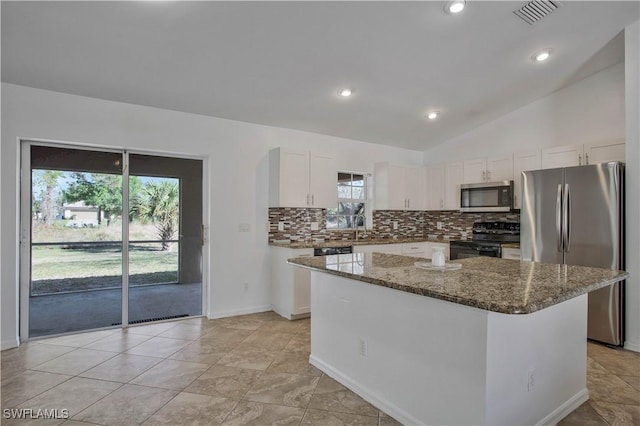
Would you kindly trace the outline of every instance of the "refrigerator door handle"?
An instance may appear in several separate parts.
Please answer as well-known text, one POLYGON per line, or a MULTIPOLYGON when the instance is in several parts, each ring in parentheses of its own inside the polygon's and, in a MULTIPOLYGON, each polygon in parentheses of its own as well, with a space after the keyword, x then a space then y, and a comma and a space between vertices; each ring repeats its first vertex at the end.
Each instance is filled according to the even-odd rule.
POLYGON ((570 188, 569 184, 565 184, 564 192, 563 197, 563 233, 564 231, 563 242, 566 253, 570 252, 571 244, 571 234, 570 225, 571 227, 570 218, 571 210, 570 203, 571 205, 570 194, 570 188))
POLYGON ((563 250, 562 245, 563 241, 562 230, 563 219, 562 208, 562 184, 558 184, 557 190, 556 207, 556 233, 557 251, 562 252, 563 250))

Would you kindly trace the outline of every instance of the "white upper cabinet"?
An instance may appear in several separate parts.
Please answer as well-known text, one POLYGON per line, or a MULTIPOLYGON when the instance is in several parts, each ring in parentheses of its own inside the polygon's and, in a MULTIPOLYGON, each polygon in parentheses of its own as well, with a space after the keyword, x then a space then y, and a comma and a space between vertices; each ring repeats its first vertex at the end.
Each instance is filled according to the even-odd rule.
POLYGON ((513 175, 513 157, 509 155, 500 157, 474 159, 464 161, 464 183, 492 182, 506 180, 511 180, 513 175))
POLYGON ((611 161, 625 161, 625 144, 623 140, 616 140, 612 141, 580 145, 572 145, 543 149, 542 152, 542 169, 594 164, 611 161))
POLYGON ((375 163, 374 168, 375 206, 376 210, 424 210, 425 198, 424 179, 425 168, 420 166, 400 165, 385 163, 375 163))
POLYGON ((606 142, 584 145, 584 153, 586 164, 593 164, 614 161, 625 161, 625 144, 624 140, 618 140, 616 141, 606 142))
POLYGON ((520 209, 521 204, 522 179, 521 175, 523 171, 538 170, 541 168, 541 154, 539 150, 524 152, 514 154, 513 159, 513 163, 514 169, 513 173, 514 187, 514 209, 520 209))
POLYGON ((324 155, 285 148, 277 148, 270 151, 269 156, 269 207, 304 207, 327 208, 336 206, 337 194, 336 190, 337 184, 337 171, 334 158, 324 155))
POLYGON ((455 163, 450 163, 445 166, 444 205, 444 210, 460 210, 460 186, 463 181, 463 170, 464 166, 463 162, 453 162, 455 163))
POLYGON ((463 183, 469 183, 486 182, 486 177, 487 163, 485 158, 480 158, 482 159, 465 160, 464 163, 463 183))
POLYGON ((444 210, 444 197, 445 167, 440 165, 436 166, 428 166, 426 170, 426 201, 425 206, 427 210, 444 210))
POLYGON ((310 175, 309 190, 311 199, 310 202, 312 207, 319 208, 329 208, 337 206, 337 173, 336 162, 333 157, 310 152, 310 175))
POLYGON ((555 168, 577 166, 582 164, 583 152, 583 145, 568 145, 564 146, 542 149, 541 154, 541 165, 542 169, 546 169, 555 168))

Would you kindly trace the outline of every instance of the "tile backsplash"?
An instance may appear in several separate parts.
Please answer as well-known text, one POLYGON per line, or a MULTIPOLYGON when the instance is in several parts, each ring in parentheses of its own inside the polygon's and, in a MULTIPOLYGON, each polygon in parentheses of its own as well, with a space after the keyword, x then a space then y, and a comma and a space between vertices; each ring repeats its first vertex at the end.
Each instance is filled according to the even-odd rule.
MULTIPOLYGON (((411 211, 377 210, 373 213, 373 229, 368 230, 367 234, 373 238, 402 238, 429 237, 443 239, 466 239, 471 238, 472 226, 475 221, 520 221, 520 213, 461 213, 457 211, 411 211), (438 222, 441 222, 441 229, 438 229, 438 222)), ((326 225, 326 209, 296 208, 269 208, 269 242, 288 240, 288 241, 311 242, 350 240, 355 238, 355 232, 351 230, 327 230, 326 225), (277 229, 282 222, 283 230, 277 229), (317 229, 312 225, 317 223, 317 229)))

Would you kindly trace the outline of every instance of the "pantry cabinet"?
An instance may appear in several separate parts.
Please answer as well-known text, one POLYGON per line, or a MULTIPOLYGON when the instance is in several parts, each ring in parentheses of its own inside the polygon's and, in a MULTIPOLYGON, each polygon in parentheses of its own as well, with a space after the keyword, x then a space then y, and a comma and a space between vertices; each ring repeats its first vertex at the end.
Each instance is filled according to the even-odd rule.
POLYGON ((296 150, 285 148, 277 148, 270 151, 269 156, 269 207, 305 207, 324 208, 335 207, 337 198, 337 171, 335 160, 332 156, 306 151, 296 150))

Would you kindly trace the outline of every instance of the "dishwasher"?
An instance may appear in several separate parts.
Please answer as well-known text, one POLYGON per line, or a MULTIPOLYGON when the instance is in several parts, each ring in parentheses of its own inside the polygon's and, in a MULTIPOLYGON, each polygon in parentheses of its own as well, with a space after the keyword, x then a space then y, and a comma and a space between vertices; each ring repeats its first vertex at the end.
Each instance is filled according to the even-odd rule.
POLYGON ((353 253, 353 246, 342 246, 340 247, 332 247, 314 248, 314 256, 326 256, 330 255, 349 254, 353 253))

